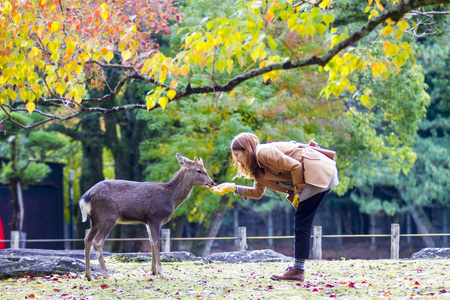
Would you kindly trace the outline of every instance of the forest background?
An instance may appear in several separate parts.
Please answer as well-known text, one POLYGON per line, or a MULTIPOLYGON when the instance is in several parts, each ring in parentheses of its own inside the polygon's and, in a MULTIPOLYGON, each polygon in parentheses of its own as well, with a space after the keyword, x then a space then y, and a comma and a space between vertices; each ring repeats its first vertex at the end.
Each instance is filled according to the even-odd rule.
MULTIPOLYGON (((448 232, 449 196, 449 91, 450 35, 446 1, 434 1, 435 6, 415 7, 399 20, 386 19, 362 38, 352 40, 352 33, 381 18, 398 1, 317 1, 312 3, 283 1, 187 1, 165 2, 159 8, 131 7, 119 1, 117 7, 92 1, 75 9, 65 14, 74 18, 65 23, 53 20, 38 28, 28 39, 3 35, 3 41, 14 41, 19 49, 5 47, 2 53, 0 86, 2 131, 0 156, 8 157, 12 162, 1 167, 0 180, 11 187, 13 194, 43 178, 49 172, 43 162, 61 162, 65 164, 65 182, 68 188, 69 169, 75 171, 74 199, 78 199, 91 186, 104 178, 165 182, 179 169, 174 153, 202 158, 216 183, 234 181, 235 171, 231 166, 229 144, 233 136, 244 131, 256 133, 262 142, 289 140, 304 142, 314 139, 322 147, 336 150, 340 182, 323 205, 315 223, 324 226, 324 233, 368 233, 385 232, 391 222, 401 223, 403 232, 431 233, 448 232), (87 35, 100 36, 91 46, 66 34, 71 27, 87 35), (39 56, 44 66, 34 73, 24 62, 39 56), (114 10, 134 11, 133 15, 114 14, 114 10), (339 55, 327 56, 333 49, 345 49, 339 55), (90 4, 92 9, 90 24, 88 10, 90 4), (42 52, 33 43, 41 44, 42 52)), ((245 201, 234 195, 216 195, 199 187, 175 213, 170 223, 163 226, 172 230, 172 237, 191 236, 234 236, 237 224, 250 226, 249 235, 291 235, 293 209, 280 193, 268 191, 263 199, 245 201)), ((215 249, 226 249, 229 245, 200 241, 187 245, 173 242, 172 250, 183 249, 205 256, 215 249)), ((14 2, 2 1, 2 16, 9 16, 17 28, 41 20, 25 13, 18 20, 14 15, 14 2)), ((112 237, 144 237, 145 227, 119 225, 112 231, 112 237)), ((408 240, 410 251, 415 247, 448 245, 447 238, 423 237, 420 242, 408 240)), ((129 251, 148 250, 142 243, 112 243, 110 251, 129 251)), ((74 203, 76 237, 83 238, 87 224, 82 224, 79 211, 74 203)), ((59 7, 45 1, 40 1, 40 10, 58 11, 59 7)), ((327 246, 335 252, 344 248, 342 240, 327 246)), ((17 207, 13 227, 20 227, 20 220, 17 207)), ((237 183, 251 185, 251 180, 236 179, 237 183)), ((65 218, 70 219, 67 196, 65 218)))

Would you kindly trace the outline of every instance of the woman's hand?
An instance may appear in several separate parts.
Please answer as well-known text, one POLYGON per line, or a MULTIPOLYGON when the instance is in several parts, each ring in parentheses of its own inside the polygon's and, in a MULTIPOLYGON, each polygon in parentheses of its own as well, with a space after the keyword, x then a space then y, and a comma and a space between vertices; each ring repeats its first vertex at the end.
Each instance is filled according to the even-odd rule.
POLYGON ((293 205, 296 210, 297 210, 299 202, 299 196, 301 195, 297 194, 293 194, 289 193, 286 195, 286 199, 293 205))
POLYGON ((234 192, 236 191, 236 187, 235 183, 226 182, 219 185, 215 186, 209 189, 212 191, 212 192, 221 195, 223 195, 229 192, 234 192))

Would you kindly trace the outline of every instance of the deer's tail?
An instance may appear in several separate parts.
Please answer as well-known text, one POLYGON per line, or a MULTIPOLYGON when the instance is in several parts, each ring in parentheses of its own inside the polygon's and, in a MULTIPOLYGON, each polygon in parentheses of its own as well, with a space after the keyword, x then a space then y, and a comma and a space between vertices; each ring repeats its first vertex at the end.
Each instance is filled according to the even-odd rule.
POLYGON ((79 201, 79 205, 81 210, 82 218, 82 222, 86 222, 91 209, 90 197, 88 193, 85 193, 79 201))

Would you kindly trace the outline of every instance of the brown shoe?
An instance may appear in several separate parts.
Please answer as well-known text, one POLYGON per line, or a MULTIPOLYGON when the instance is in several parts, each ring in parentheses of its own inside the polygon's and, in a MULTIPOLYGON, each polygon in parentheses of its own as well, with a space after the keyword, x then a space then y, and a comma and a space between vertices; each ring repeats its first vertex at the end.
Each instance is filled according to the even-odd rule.
POLYGON ((304 279, 304 271, 296 269, 293 267, 288 267, 283 274, 279 275, 276 274, 271 276, 270 278, 273 280, 283 280, 302 281, 303 283, 304 279))

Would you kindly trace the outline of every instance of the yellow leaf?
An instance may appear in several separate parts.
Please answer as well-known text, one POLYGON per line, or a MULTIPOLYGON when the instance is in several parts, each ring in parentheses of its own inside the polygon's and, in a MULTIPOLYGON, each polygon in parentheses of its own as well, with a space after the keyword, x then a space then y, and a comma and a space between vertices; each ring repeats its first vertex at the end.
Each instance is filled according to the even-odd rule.
POLYGON ((266 53, 264 50, 260 52, 259 59, 261 60, 265 58, 267 54, 266 53))
POLYGON ((17 24, 19 23, 21 18, 20 19, 20 14, 16 14, 14 18, 13 17, 13 21, 16 25, 17 24))
POLYGON ((398 45, 392 44, 389 42, 387 41, 383 43, 383 50, 385 51, 386 55, 386 57, 391 57, 395 55, 399 52, 400 48, 398 45))
POLYGON ((17 98, 17 94, 14 90, 10 89, 8 89, 7 92, 8 96, 11 101, 13 101, 17 98))
POLYGON ((55 42, 52 42, 48 43, 48 49, 49 49, 51 53, 56 53, 58 51, 59 47, 59 43, 55 42))
POLYGON ((131 58, 131 52, 130 50, 126 50, 122 52, 122 56, 124 62, 125 61, 131 58))
POLYGON ((104 58, 108 63, 113 59, 114 55, 112 51, 108 51, 105 55, 103 55, 104 58))
POLYGON ((284 10, 280 12, 280 17, 283 22, 284 22, 290 17, 290 13, 288 11, 284 10))
POLYGON ((60 30, 60 26, 61 27, 59 22, 52 22, 51 26, 50 33, 53 33, 60 30))
POLYGON ((378 64, 377 62, 371 62, 370 66, 372 70, 374 76, 377 77, 378 77, 380 73, 379 69, 378 64))
POLYGON ((84 52, 80 54, 79 58, 81 63, 83 64, 90 59, 90 57, 88 53, 86 52, 84 52))
POLYGON ((222 73, 224 70, 226 66, 226 64, 223 60, 219 60, 215 62, 214 65, 217 70, 222 73))
POLYGON ((62 97, 64 93, 66 89, 66 88, 63 84, 59 83, 57 83, 55 87, 55 91, 58 92, 62 97))
POLYGON ((256 62, 260 55, 260 53, 259 49, 255 49, 257 50, 252 51, 250 55, 254 62, 256 62))
POLYGON ((175 90, 169 90, 167 93, 168 98, 171 100, 173 100, 176 95, 177 94, 175 90))
POLYGON ((159 98, 158 102, 160 106, 161 106, 164 111, 165 107, 169 101, 170 100, 166 97, 162 97, 160 98, 159 98))
POLYGON ((51 56, 51 57, 55 63, 58 63, 59 59, 60 59, 60 55, 56 53, 53 53, 51 56))
POLYGON ((159 77, 159 79, 158 79, 161 84, 164 84, 165 80, 166 80, 167 74, 163 72, 162 72, 159 77))
POLYGON ((409 29, 409 27, 410 27, 408 23, 404 21, 400 21, 396 24, 398 24, 398 28, 403 31, 409 29))
POLYGON ((227 62, 227 70, 228 74, 232 74, 231 73, 233 69, 233 61, 232 59, 228 59, 227 62))
POLYGON ((230 93, 230 97, 234 97, 233 96, 236 92, 236 90, 232 90, 230 93))
POLYGON ((324 24, 321 23, 317 25, 315 29, 316 29, 316 32, 320 35, 322 35, 326 32, 327 28, 324 24))
POLYGON ((77 64, 78 65, 75 65, 74 69, 75 73, 79 76, 82 71, 83 71, 83 67, 81 65, 77 64))
POLYGON ((109 16, 109 13, 105 11, 102 11, 104 12, 100 12, 102 13, 100 14, 103 20, 107 20, 109 16))
POLYGON ((155 106, 156 103, 152 100, 147 100, 146 104, 147 108, 147 112, 148 111, 155 106))
POLYGON ((396 30, 395 34, 395 38, 399 40, 403 35, 405 33, 401 30, 396 30))
POLYGON ((254 102, 255 98, 248 98, 247 100, 246 98, 246 102, 249 106, 250 105, 254 102))
POLYGON ((104 11, 106 11, 107 7, 108 7, 106 3, 104 3, 101 5, 101 9, 104 11))
POLYGON ((35 108, 35 104, 32 102, 28 102, 26 105, 26 107, 27 111, 31 114, 34 110, 35 108))
POLYGON ((394 28, 390 25, 387 26, 381 30, 381 33, 387 36, 387 35, 391 34, 394 30, 394 28))
POLYGON ((180 69, 180 73, 185 76, 187 76, 190 71, 190 67, 186 65, 183 65, 180 69))
POLYGON ((368 102, 369 104, 370 97, 368 95, 365 95, 361 96, 360 100, 363 105, 366 106, 367 104, 368 102))

